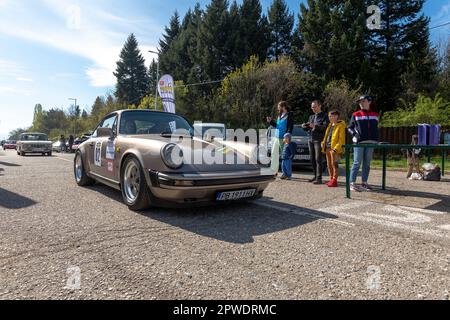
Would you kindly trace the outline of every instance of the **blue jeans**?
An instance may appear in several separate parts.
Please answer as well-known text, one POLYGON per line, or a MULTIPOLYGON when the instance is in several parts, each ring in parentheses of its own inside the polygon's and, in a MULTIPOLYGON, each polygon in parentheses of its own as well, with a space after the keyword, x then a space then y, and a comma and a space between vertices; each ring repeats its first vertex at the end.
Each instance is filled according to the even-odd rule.
POLYGON ((370 164, 373 157, 374 149, 372 148, 360 148, 356 147, 354 150, 354 161, 350 176, 350 182, 355 183, 357 178, 358 172, 362 163, 362 182, 367 184, 369 178, 370 170, 370 164))
POLYGON ((290 159, 286 160, 282 160, 282 171, 284 176, 291 178, 292 176, 292 160, 290 159))

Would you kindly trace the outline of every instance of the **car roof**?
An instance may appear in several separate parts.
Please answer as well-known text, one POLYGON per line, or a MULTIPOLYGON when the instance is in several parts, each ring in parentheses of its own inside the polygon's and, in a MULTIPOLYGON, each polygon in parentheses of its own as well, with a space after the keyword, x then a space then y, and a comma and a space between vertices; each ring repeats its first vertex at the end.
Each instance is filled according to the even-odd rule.
MULTIPOLYGON (((120 114, 126 112, 148 112, 155 113, 170 114, 174 114, 168 112, 155 110, 145 109, 122 109, 120 110, 114 111, 108 114, 106 117, 112 114, 120 114)), ((177 115, 176 113, 175 115, 177 115)))
POLYGON ((221 123, 194 123, 194 126, 219 126, 221 127, 226 125, 222 123, 221 123))
POLYGON ((26 132, 21 134, 22 135, 48 135, 44 133, 32 132, 26 132))

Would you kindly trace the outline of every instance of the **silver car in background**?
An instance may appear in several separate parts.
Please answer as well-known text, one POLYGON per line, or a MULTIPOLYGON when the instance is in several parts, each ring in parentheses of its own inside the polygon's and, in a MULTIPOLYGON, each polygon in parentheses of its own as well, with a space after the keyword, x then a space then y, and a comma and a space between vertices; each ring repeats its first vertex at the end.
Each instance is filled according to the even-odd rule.
POLYGON ((47 135, 42 133, 24 133, 20 135, 20 139, 17 142, 17 154, 21 156, 25 156, 27 154, 39 154, 51 156, 52 154, 52 142, 49 140, 47 135))

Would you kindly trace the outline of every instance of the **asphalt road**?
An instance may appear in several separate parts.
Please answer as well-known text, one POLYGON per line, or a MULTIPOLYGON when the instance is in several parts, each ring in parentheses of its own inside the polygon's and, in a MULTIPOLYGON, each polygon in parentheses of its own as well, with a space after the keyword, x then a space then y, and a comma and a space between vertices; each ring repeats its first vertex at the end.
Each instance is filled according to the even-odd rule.
MULTIPOLYGON (((403 173, 388 173, 389 191, 355 194, 352 200, 345 199, 344 186, 331 190, 323 186, 313 186, 307 183, 308 173, 297 172, 293 181, 278 181, 270 185, 263 200, 253 203, 184 210, 152 209, 140 214, 128 210, 121 200, 121 193, 99 184, 88 188, 76 187, 72 172, 73 155, 58 155, 51 157, 19 157, 12 151, 0 152, 0 299, 331 299, 450 299, 450 195, 449 180, 439 183, 405 181, 403 173)), ((372 183, 380 184, 380 172, 373 171, 372 183)))

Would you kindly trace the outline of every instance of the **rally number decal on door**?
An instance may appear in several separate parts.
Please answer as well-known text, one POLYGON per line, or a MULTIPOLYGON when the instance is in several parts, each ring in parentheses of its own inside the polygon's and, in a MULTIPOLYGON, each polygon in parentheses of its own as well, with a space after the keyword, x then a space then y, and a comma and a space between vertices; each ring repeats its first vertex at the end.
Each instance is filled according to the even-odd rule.
POLYGON ((102 142, 100 141, 96 143, 94 151, 94 158, 95 166, 101 167, 101 158, 102 142))

